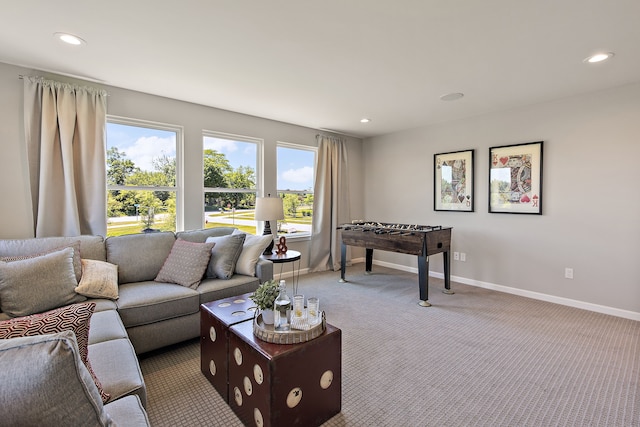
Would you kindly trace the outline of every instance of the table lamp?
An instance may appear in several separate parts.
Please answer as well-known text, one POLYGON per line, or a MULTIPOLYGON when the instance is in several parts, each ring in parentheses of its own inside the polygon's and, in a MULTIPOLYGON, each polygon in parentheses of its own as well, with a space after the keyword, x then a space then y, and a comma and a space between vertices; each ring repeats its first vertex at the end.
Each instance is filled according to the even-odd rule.
MULTIPOLYGON (((255 219, 259 221, 266 221, 265 225, 263 235, 267 235, 272 234, 270 223, 271 220, 275 220, 277 224, 278 219, 284 219, 283 200, 278 197, 270 197, 270 193, 267 197, 257 197, 255 207, 255 219)), ((274 245, 273 238, 263 253, 266 255, 271 255, 274 245)), ((277 231, 277 225, 276 226, 277 231)))

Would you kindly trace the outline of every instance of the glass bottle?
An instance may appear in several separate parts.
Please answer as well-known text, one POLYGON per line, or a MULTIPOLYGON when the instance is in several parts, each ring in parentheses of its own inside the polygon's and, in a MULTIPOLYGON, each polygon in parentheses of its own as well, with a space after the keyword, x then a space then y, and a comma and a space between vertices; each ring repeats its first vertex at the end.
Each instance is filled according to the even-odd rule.
POLYGON ((291 305, 292 306, 291 300, 286 291, 286 285, 285 280, 280 280, 279 285, 279 293, 274 302, 274 329, 277 331, 286 331, 290 330, 291 305))

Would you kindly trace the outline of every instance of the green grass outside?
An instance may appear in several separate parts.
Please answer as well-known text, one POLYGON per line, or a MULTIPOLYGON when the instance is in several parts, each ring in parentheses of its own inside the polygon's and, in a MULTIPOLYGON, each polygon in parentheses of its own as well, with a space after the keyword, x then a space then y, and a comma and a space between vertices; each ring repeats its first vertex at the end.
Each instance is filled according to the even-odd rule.
MULTIPOLYGON (((117 227, 107 228, 107 236, 117 236, 131 234, 142 233, 143 225, 138 222, 131 223, 119 223, 117 227)), ((235 227, 242 231, 252 234, 255 234, 255 227, 238 225, 234 225, 222 223, 208 222, 205 228, 224 227, 228 227, 230 226, 235 227)), ((162 223, 156 223, 153 227, 154 229, 158 229, 162 231, 174 231, 174 228, 169 228, 162 223)))
MULTIPOLYGON (((220 217, 235 217, 239 219, 254 220, 254 211, 248 211, 246 212, 239 212, 234 215, 229 212, 219 213, 207 213, 208 222, 204 228, 222 227, 226 227, 230 226, 235 227, 242 231, 255 235, 255 227, 251 226, 224 224, 224 223, 211 222, 211 218, 220 217)), ((107 236, 117 236, 129 234, 142 233, 143 225, 138 221, 130 221, 128 222, 120 222, 112 226, 108 223, 107 230, 107 236)), ((286 216, 284 221, 287 225, 304 224, 311 224, 312 217, 307 217, 299 216, 295 217, 291 216, 286 216)), ((152 228, 164 231, 174 231, 173 224, 166 224, 162 222, 156 222, 152 228)))

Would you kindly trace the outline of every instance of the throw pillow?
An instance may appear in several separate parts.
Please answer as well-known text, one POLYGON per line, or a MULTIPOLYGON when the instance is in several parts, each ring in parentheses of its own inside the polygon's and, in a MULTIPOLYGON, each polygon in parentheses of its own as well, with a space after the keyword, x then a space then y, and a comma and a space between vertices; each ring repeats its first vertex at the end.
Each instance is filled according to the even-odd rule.
POLYGON ((81 359, 87 368, 100 392, 103 402, 107 401, 110 396, 103 390, 100 382, 95 375, 91 367, 88 357, 88 337, 91 317, 95 309, 96 304, 92 302, 71 305, 42 313, 8 320, 0 322, 0 339, 4 339, 49 334, 65 331, 72 331, 75 335, 81 359))
MULTIPOLYGON (((251 276, 255 276, 255 270, 258 259, 272 240, 274 236, 271 234, 259 236, 250 234, 246 234, 241 253, 236 264, 236 268, 235 269, 236 273, 251 276)), ((238 234, 234 230, 234 234, 238 234)))
POLYGON ((94 298, 105 298, 114 300, 118 299, 118 266, 104 261, 86 259, 82 259, 82 276, 78 285, 74 291, 84 296, 94 298))
POLYGON ((155 280, 159 282, 173 283, 194 289, 196 289, 203 277, 210 260, 212 250, 215 246, 215 242, 201 243, 196 243, 180 239, 175 241, 171 250, 155 280))
POLYGON ((10 426, 36 426, 40 425, 67 426, 89 425, 94 426, 112 425, 110 418, 106 413, 98 391, 89 374, 80 359, 78 347, 73 332, 65 331, 60 333, 0 340, 0 366, 8 368, 0 370, 0 406, 2 414, 0 424, 10 426))
POLYGON ((21 260, 38 257, 44 255, 64 249, 70 247, 74 249, 73 263, 74 267, 74 271, 76 276, 76 280, 80 281, 82 273, 81 257, 80 252, 80 241, 76 241, 70 244, 53 248, 48 250, 44 250, 40 252, 15 256, 9 256, 0 258, 0 261, 10 262, 14 261, 21 260))
POLYGON ((73 266, 73 257, 74 249, 67 248, 52 253, 33 258, 9 262, 0 262, 0 310, 11 317, 26 316, 70 304, 87 300, 84 296, 75 293, 75 287, 78 286, 73 266))
POLYGON ((206 242, 216 243, 211 252, 211 258, 207 270, 206 277, 211 278, 230 279, 233 275, 238 258, 242 250, 242 246, 245 238, 244 234, 235 234, 230 235, 213 237, 207 237, 206 242))

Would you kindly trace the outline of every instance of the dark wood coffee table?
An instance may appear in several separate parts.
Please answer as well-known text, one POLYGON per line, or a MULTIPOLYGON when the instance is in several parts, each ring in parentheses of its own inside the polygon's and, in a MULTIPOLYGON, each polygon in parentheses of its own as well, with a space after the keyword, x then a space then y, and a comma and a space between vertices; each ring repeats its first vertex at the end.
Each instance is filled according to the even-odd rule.
POLYGON ((307 426, 318 426, 341 411, 341 330, 329 324, 321 335, 309 341, 298 344, 275 344, 260 340, 253 334, 253 302, 248 298, 251 293, 200 305, 201 321, 201 371, 245 425, 258 426, 302 425, 307 426))
POLYGON ((245 425, 258 426, 318 426, 341 411, 341 330, 329 324, 319 337, 300 344, 275 344, 263 341, 253 334, 253 322, 243 322, 230 326, 229 351, 229 405, 245 425))
POLYGON ((200 306, 201 354, 201 371, 227 403, 229 401, 228 378, 229 349, 229 327, 237 323, 244 322, 252 322, 257 306, 249 298, 252 293, 206 303, 200 306))

